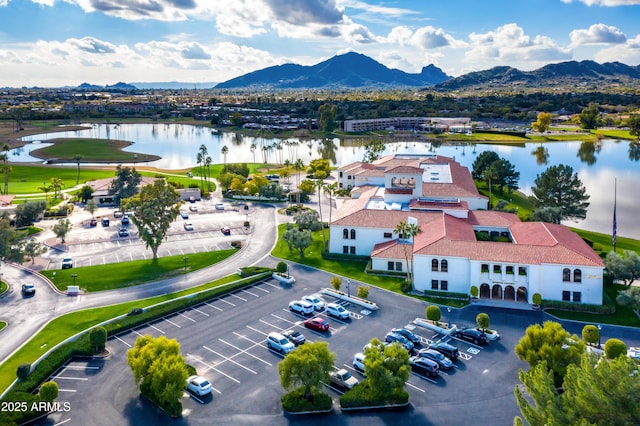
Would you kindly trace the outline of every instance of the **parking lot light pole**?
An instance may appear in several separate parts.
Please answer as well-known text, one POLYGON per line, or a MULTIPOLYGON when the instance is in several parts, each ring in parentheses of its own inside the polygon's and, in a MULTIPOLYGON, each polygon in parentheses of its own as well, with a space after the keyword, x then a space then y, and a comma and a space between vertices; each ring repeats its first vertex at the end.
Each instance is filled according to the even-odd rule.
POLYGON ((447 307, 448 317, 448 329, 452 328, 451 327, 451 308, 449 307, 447 307))
POLYGON ((602 326, 603 325, 599 324, 597 326, 599 334, 598 335, 598 348, 601 348, 601 334, 602 326))
POLYGON ((184 261, 184 271, 186 274, 187 269, 187 265, 188 257, 184 257, 183 259, 184 261))
POLYGON ((71 276, 73 279, 73 284, 75 287, 76 283, 77 274, 71 274, 71 276))
POLYGON ((347 296, 350 297, 350 279, 347 279, 347 296))

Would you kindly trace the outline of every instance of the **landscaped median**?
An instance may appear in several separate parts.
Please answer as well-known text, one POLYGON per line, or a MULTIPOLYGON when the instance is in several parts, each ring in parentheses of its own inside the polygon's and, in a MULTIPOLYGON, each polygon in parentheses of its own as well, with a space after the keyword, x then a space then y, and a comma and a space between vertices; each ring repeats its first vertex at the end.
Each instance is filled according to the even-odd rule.
MULTIPOLYGON (((87 355, 88 330, 100 325, 108 331, 109 335, 113 335, 177 311, 179 311, 270 277, 272 270, 265 267, 264 272, 245 278, 238 279, 235 274, 194 288, 178 292, 101 308, 95 308, 71 313, 55 319, 48 324, 31 340, 16 352, 0 366, 0 389, 6 390, 11 386, 10 390, 2 395, 2 400, 21 401, 30 401, 35 397, 30 393, 74 355, 87 355), (15 381, 18 367, 25 362, 35 366, 26 381, 15 381), (78 329, 84 330, 77 334, 78 329)), ((26 418, 10 419, 19 423, 26 418)), ((0 416, 0 425, 4 419, 0 416)))

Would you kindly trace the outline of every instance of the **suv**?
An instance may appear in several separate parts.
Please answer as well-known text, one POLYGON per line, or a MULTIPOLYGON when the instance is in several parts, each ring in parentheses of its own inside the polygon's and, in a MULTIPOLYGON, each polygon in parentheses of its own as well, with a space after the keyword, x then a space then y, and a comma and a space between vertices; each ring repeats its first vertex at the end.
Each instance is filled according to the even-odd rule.
POLYGON ((34 296, 36 291, 35 286, 32 284, 22 284, 22 295, 25 297, 34 296))
POLYGON ((401 334, 391 332, 386 334, 385 338, 385 342, 392 343, 397 342, 401 344, 410 354, 414 348, 414 344, 401 334))
POLYGON ((277 332, 272 332, 267 336, 266 341, 267 347, 270 349, 285 355, 295 349, 294 343, 290 342, 288 338, 277 332))
POLYGON ((487 344, 487 338, 485 333, 474 328, 466 328, 457 330, 455 334, 458 338, 469 341, 475 344, 487 344))
POLYGON ((438 364, 441 369, 450 370, 453 366, 453 362, 448 358, 440 352, 433 349, 423 349, 418 352, 417 356, 424 358, 427 358, 438 363, 438 364))
POLYGON ((313 305, 309 302, 302 300, 297 300, 289 303, 289 310, 293 312, 304 316, 312 314, 314 311, 313 305))
POLYGON ((458 348, 448 343, 442 342, 432 344, 429 348, 437 351, 448 357, 450 359, 455 362, 459 357, 459 352, 458 348))
POLYGON ((365 356, 363 353, 359 352, 354 355, 353 364, 354 369, 359 372, 364 373, 364 368, 365 370, 364 363, 365 356))
POLYGON ((110 219, 108 218, 102 218, 102 220, 101 222, 103 227, 109 227, 110 223, 110 219))
POLYGON ((65 257, 64 259, 63 257, 61 269, 69 269, 73 267, 73 262, 71 257, 65 257))
POLYGON ((427 375, 433 378, 437 377, 439 374, 439 367, 437 363, 429 359, 416 356, 413 356, 409 358, 409 363, 412 370, 414 372, 421 375, 427 375))
POLYGON ((399 334, 403 336, 413 343, 414 345, 420 343, 421 339, 411 331, 409 329, 405 328, 394 328, 390 331, 393 333, 399 334))
POLYGON ((329 303, 326 307, 326 311, 327 315, 335 317, 344 320, 348 319, 350 316, 350 311, 344 308, 343 306, 336 303, 329 303))

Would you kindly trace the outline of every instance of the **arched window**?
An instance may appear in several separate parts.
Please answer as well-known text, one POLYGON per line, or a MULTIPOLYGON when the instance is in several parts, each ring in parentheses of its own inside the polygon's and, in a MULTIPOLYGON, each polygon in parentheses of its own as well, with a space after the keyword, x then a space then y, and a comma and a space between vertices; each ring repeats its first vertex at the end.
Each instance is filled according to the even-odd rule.
POLYGON ((569 268, 564 268, 563 271, 563 282, 568 282, 570 281, 571 273, 569 268))
POLYGON ((439 263, 437 259, 432 259, 431 266, 431 270, 434 271, 438 271, 438 265, 439 263))
POLYGON ((576 282, 581 282, 581 271, 580 269, 576 269, 574 270, 573 281, 576 282))
POLYGON ((448 261, 443 259, 441 262, 441 271, 444 272, 448 272, 448 261))
POLYGON ((356 231, 355 229, 351 229, 350 232, 351 239, 356 239, 356 231))
POLYGON ((349 237, 349 233, 348 229, 343 229, 343 239, 348 239, 349 237))

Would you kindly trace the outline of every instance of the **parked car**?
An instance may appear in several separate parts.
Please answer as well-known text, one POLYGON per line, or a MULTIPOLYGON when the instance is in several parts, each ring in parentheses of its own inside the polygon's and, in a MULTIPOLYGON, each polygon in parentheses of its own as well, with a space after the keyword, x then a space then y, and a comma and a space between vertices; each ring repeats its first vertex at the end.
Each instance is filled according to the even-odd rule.
POLYGON ((110 225, 110 219, 108 218, 102 218, 102 220, 101 222, 103 227, 109 227, 110 225))
POLYGON ((35 286, 32 284, 22 284, 22 295, 25 297, 34 296, 36 291, 35 286))
POLYGON ((304 335, 298 331, 294 330, 287 330, 281 333, 291 342, 296 346, 298 346, 305 343, 306 339, 304 335))
POLYGON ((434 349, 422 349, 418 352, 417 356, 424 358, 427 358, 438 363, 439 367, 446 370, 453 368, 453 362, 443 354, 439 352, 434 349))
POLYGON ((226 227, 222 227, 220 230, 223 235, 230 235, 231 233, 231 232, 230 228, 226 227))
POLYGON ((485 334, 488 341, 492 341, 499 340, 500 336, 498 332, 494 330, 491 330, 487 329, 483 330, 479 328, 475 328, 477 330, 484 333, 485 334))
POLYGON ((295 349, 295 345, 287 338, 281 334, 276 332, 272 332, 267 336, 266 341, 267 347, 270 349, 285 355, 294 349, 295 349))
POLYGON ((409 360, 410 366, 413 372, 424 376, 428 376, 434 378, 439 375, 439 367, 437 363, 429 359, 416 356, 412 356, 409 360))
POLYGON ((458 348, 448 343, 443 342, 439 342, 432 345, 431 344, 429 348, 437 351, 448 357, 450 359, 455 362, 459 357, 459 352, 458 348))
POLYGON ((213 388, 210 382, 206 379, 200 376, 194 375, 187 378, 187 390, 196 394, 200 396, 206 395, 211 393, 213 388))
POLYGON ((386 334, 385 338, 385 342, 391 343, 398 342, 410 353, 411 353, 414 348, 414 346, 412 342, 402 335, 397 333, 396 333, 391 332, 386 334))
POLYGON ((128 225, 130 222, 130 220, 128 216, 127 215, 123 215, 121 219, 121 224, 124 225, 128 225))
POLYGON ((353 368, 362 373, 364 373, 364 364, 365 356, 363 353, 359 352, 354 355, 353 364, 353 368))
POLYGON ((487 339, 486 334, 474 328, 464 328, 456 331, 455 335, 459 338, 476 344, 487 344, 487 339))
POLYGON ((187 212, 181 212, 181 217, 184 219, 189 219, 189 213, 187 212))
POLYGON ((193 231, 194 229, 194 228, 191 222, 184 222, 183 226, 186 231, 193 231))
POLYGON ((336 385, 341 388, 351 389, 352 388, 359 383, 358 379, 352 376, 350 372, 345 369, 340 369, 330 373, 330 380, 332 384, 336 385))
POLYGON ((71 257, 64 257, 62 261, 61 269, 69 269, 73 267, 73 261, 71 257))
POLYGON ((94 227, 97 226, 97 220, 94 218, 92 218, 89 223, 90 227, 94 227))
POLYGON ((198 210, 197 206, 193 204, 189 206, 189 210, 192 212, 197 212, 198 210))
POLYGON ((344 320, 348 319, 350 316, 350 311, 343 307, 343 306, 336 303, 329 303, 326 307, 326 311, 327 315, 335 317, 344 320))
POLYGON ((305 295, 300 299, 311 303, 316 311, 321 311, 325 308, 325 303, 315 295, 305 295))
POLYGON ((120 228, 122 229, 119 229, 118 234, 119 237, 128 237, 130 234, 128 230, 129 229, 124 228, 120 228))
POLYGON ((313 317, 315 318, 311 318, 304 321, 304 326, 310 329, 317 331, 324 332, 328 331, 330 326, 328 322, 322 318, 318 317, 313 317))
POLYGON ((311 314, 314 312, 314 308, 312 304, 306 301, 301 300, 297 300, 289 303, 289 310, 295 313, 306 316, 311 314))
POLYGON ((224 210, 225 208, 223 203, 216 203, 215 205, 215 209, 218 210, 224 210))
POLYGON ((413 343, 414 345, 420 343, 421 339, 411 331, 406 328, 392 328, 391 332, 399 334, 403 336, 413 343))

